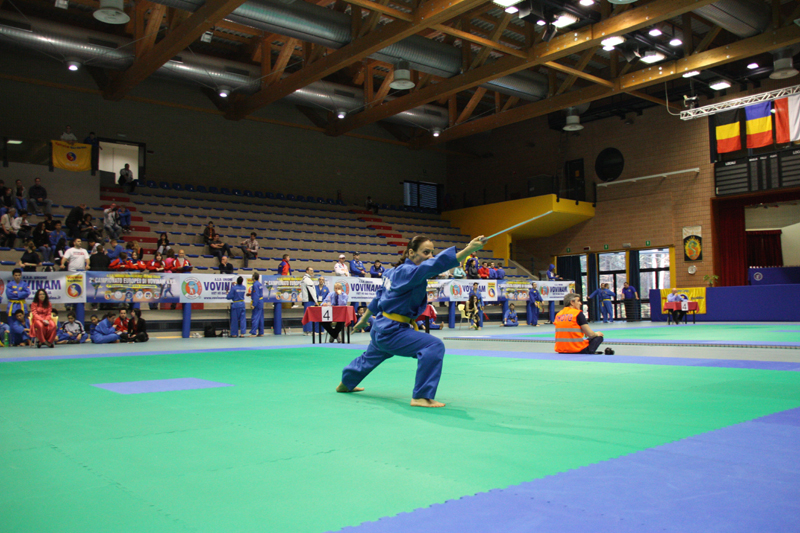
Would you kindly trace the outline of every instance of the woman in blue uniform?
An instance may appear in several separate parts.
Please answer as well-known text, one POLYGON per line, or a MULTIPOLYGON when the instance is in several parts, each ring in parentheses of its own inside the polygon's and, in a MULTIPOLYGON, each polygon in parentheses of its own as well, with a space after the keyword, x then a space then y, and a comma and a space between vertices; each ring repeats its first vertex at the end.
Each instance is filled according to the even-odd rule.
POLYGON ((230 337, 235 338, 245 335, 246 331, 245 304, 245 299, 246 289, 243 284, 243 277, 239 276, 235 285, 231 287, 225 299, 232 300, 230 311, 231 312, 230 329, 230 337))
POLYGON ((503 324, 506 327, 515 327, 519 326, 514 304, 509 304, 509 311, 505 314, 503 324))
POLYGON ((253 310, 252 314, 250 334, 256 336, 256 335, 260 337, 264 335, 264 321, 263 298, 263 285, 259 280, 259 274, 255 271, 252 276, 253 282, 251 288, 251 298, 253 310))
POLYGON ((597 296, 600 298, 600 311, 603 323, 607 323, 608 322, 613 323, 613 306, 612 302, 614 298, 614 293, 609 290, 609 283, 602 283, 600 288, 593 292, 589 297, 590 298, 597 296))
POLYGON ((453 246, 433 256, 433 243, 425 237, 417 236, 412 239, 397 266, 385 272, 383 284, 354 329, 362 330, 371 316, 376 315, 370 335, 371 341, 366 351, 343 369, 342 381, 337 388, 337 392, 354 392, 363 390, 358 384, 375 368, 386 359, 398 355, 417 359, 417 370, 411 405, 423 407, 442 407, 446 404, 434 400, 440 378, 445 347, 440 339, 418 331, 412 326, 413 320, 423 312, 427 305, 427 280, 455 267, 473 252, 481 249, 485 243, 483 236, 475 238, 458 254, 453 246))
POLYGON ((527 306, 527 324, 538 327, 538 317, 540 309, 539 302, 543 302, 543 299, 537 287, 537 283, 533 282, 531 287, 529 290, 527 306))
MULTIPOLYGON (((114 312, 110 312, 105 315, 103 320, 97 323, 91 333, 92 344, 116 343, 120 343, 120 335, 115 328, 113 324, 116 316, 114 312)), ((96 321, 96 316, 92 316, 92 322, 96 321)))

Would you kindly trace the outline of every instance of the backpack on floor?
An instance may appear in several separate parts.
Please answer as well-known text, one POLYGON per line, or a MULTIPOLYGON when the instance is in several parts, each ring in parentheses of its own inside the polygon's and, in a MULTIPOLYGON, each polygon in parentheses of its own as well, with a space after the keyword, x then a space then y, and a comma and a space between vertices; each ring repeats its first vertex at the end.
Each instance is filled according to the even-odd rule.
POLYGON ((204 329, 204 337, 209 338, 209 337, 213 338, 218 336, 217 335, 215 329, 212 325, 206 325, 204 329))

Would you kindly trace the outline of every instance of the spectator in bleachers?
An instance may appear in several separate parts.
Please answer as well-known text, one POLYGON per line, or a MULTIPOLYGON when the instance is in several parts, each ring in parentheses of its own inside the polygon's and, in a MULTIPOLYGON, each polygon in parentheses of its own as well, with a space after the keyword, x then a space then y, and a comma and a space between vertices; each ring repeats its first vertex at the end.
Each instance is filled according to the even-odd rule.
POLYGON ((130 258, 130 265, 129 269, 133 271, 143 272, 147 270, 147 266, 139 257, 136 251, 132 251, 130 258))
POLYGON ((34 297, 34 300, 31 306, 31 321, 30 336, 36 339, 36 344, 37 348, 44 344, 53 349, 57 330, 56 324, 52 318, 53 310, 47 292, 43 289, 38 289, 34 297))
POLYGON ((33 242, 36 249, 41 255, 43 261, 48 262, 52 260, 53 247, 50 242, 49 237, 49 232, 46 230, 44 222, 39 222, 36 226, 33 232, 32 237, 33 242))
POLYGON ((120 253, 124 251, 124 247, 118 243, 117 239, 112 239, 109 243, 107 248, 108 252, 108 257, 112 260, 119 258, 120 253))
POLYGON ((2 233, 3 246, 13 247, 17 236, 13 228, 13 222, 16 214, 16 210, 14 207, 10 207, 7 212, 0 217, 0 230, 2 233))
POLYGON ((157 252, 156 252, 153 260, 150 261, 147 266, 148 271, 160 273, 165 271, 165 267, 162 254, 157 252))
POLYGON ((357 277, 366 277, 366 271, 364 267, 363 263, 360 259, 359 252, 353 252, 352 256, 353 256, 349 266, 351 275, 357 277))
POLYGON ((167 253, 168 251, 172 250, 172 246, 170 246, 169 237, 166 231, 158 236, 158 241, 156 244, 156 253, 163 255, 167 253))
POLYGON ((100 239, 101 235, 98 234, 96 226, 94 224, 92 215, 87 213, 84 217, 79 226, 79 233, 81 238, 87 241, 91 240, 96 242, 100 239))
POLYGON ((69 231, 69 237, 74 238, 79 237, 80 231, 80 224, 82 220, 84 220, 86 204, 82 203, 72 208, 66 218, 65 223, 66 226, 69 231))
POLYGON ((110 239, 114 240, 118 239, 122 228, 119 224, 119 220, 118 209, 116 205, 112 203, 110 207, 104 210, 104 228, 110 239))
POLYGON ((120 343, 120 335, 114 327, 115 313, 113 312, 108 312, 102 321, 98 321, 96 315, 91 316, 93 327, 91 334, 91 339, 93 344, 115 343, 120 343))
POLYGON ((16 206, 15 196, 10 188, 5 188, 0 204, 1 206, 0 211, 4 214, 11 208, 15 208, 16 206))
POLYGON ((47 198, 47 191, 41 184, 41 178, 35 178, 35 182, 28 192, 29 204, 35 211, 38 216, 42 216, 44 214, 52 214, 52 200, 47 198))
POLYGON ((488 278, 491 279, 497 279, 497 273, 494 261, 489 264, 488 271, 488 278))
POLYGON ((489 277, 489 271, 488 267, 487 262, 483 262, 480 267, 478 271, 478 272, 480 279, 488 279, 489 277))
POLYGON ((61 267, 63 260, 67 250, 67 242, 66 238, 60 238, 57 242, 54 248, 53 257, 53 263, 58 266, 61 267))
POLYGON ((209 247, 211 254, 215 256, 220 261, 223 256, 234 257, 230 246, 222 242, 220 236, 217 234, 215 234, 211 241, 207 243, 209 247))
MULTIPOLYGON (((348 305, 348 295, 344 292, 342 284, 338 282, 334 284, 334 290, 326 296, 322 303, 323 306, 344 306, 348 305)), ((344 330, 345 323, 341 322, 322 322, 322 327, 326 330, 329 335, 328 342, 336 342, 340 333, 344 330)))
POLYGON ((246 269, 248 266, 249 259, 257 259, 259 246, 257 241, 255 232, 251 232, 250 238, 245 240, 241 242, 240 247, 243 252, 243 265, 246 269))
POLYGON ((283 254, 281 262, 276 270, 277 271, 277 275, 282 276, 287 276, 291 275, 292 271, 289 261, 290 261, 290 254, 283 254))
POLYGON ((210 245, 214 240, 217 235, 213 222, 209 221, 206 227, 203 232, 203 240, 206 245, 210 245))
POLYGON ((334 264, 334 269, 335 275, 347 277, 350 276, 349 266, 345 261, 345 255, 340 253, 338 262, 334 264))
POLYGON ((125 243, 125 250, 130 259, 132 253, 135 252, 140 259, 143 255, 142 252, 141 247, 138 241, 129 241, 125 243))
POLYGON ((170 249, 164 255, 164 260, 165 272, 171 273, 174 265, 175 259, 175 254, 174 250, 170 249))
POLYGON ((67 316, 67 321, 63 323, 57 334, 58 344, 64 344, 68 343, 72 344, 85 343, 88 339, 88 335, 84 329, 83 324, 76 320, 76 316, 74 312, 69 312, 67 316))
POLYGON ((371 268, 369 273, 371 278, 382 278, 385 271, 385 268, 382 266, 381 261, 376 260, 371 268))
POLYGON ((89 271, 106 271, 110 270, 110 266, 111 260, 106 253, 105 249, 101 244, 96 247, 95 253, 90 256, 89 265, 89 271))
POLYGON ((83 143, 91 146, 91 169, 94 174, 98 170, 99 166, 99 151, 102 150, 99 139, 96 137, 95 132, 92 131, 84 140, 83 143))
POLYGON ((183 249, 179 250, 177 258, 174 259, 172 266, 172 272, 179 273, 188 273, 192 271, 193 267, 190 262, 185 256, 185 253, 183 249))
POLYGON ((443 272, 436 277, 439 279, 448 279, 452 278, 452 270, 454 269, 450 269, 443 272))
POLYGON ((56 222, 53 218, 52 214, 46 214, 44 218, 45 229, 49 232, 54 231, 56 226, 56 222))
POLYGON ((61 264, 62 268, 66 267, 67 271, 85 271, 89 257, 89 253, 82 247, 82 242, 80 238, 76 238, 73 242, 73 246, 64 253, 61 264))
POLYGON ((236 338, 240 336, 244 336, 246 332, 246 318, 245 298, 246 290, 243 284, 243 276, 237 278, 236 284, 232 285, 226 298, 232 302, 230 309, 231 314, 230 325, 230 334, 231 338, 236 338))
POLYGON ((25 272, 36 272, 37 267, 41 266, 41 260, 39 256, 36 252, 36 248, 33 241, 26 241, 25 250, 18 264, 25 272))
POLYGON ((465 279, 466 277, 466 273, 462 265, 457 266, 452 269, 452 274, 453 278, 458 279, 465 279))
POLYGON ((20 309, 18 309, 10 320, 10 325, 9 338, 11 346, 30 346, 30 323, 25 317, 24 312, 20 309))
POLYGON ((329 294, 330 290, 326 285, 324 276, 320 276, 318 280, 318 284, 316 288, 316 294, 318 303, 323 301, 329 294))
POLYGON ((120 225, 122 229, 125 233, 130 233, 131 229, 131 212, 127 207, 123 205, 118 209, 119 221, 120 225))
MULTIPOLYGON (((301 301, 303 304, 304 309, 309 307, 318 305, 317 293, 315 289, 314 283, 312 278, 314 271, 312 267, 307 267, 307 268, 301 281, 301 301)), ((303 325, 303 331, 304 335, 309 335, 317 331, 315 323, 310 322, 303 325)))
POLYGON ((130 165, 126 163, 123 169, 120 170, 119 175, 118 184, 125 189, 126 189, 129 194, 135 191, 136 183, 133 177, 133 174, 130 168, 130 165))
POLYGON ((227 256, 223 255, 220 260, 218 267, 221 274, 233 274, 235 270, 233 264, 229 263, 227 256))
POLYGON ((65 129, 60 138, 63 142, 64 141, 72 143, 77 142, 77 138, 73 132, 70 125, 66 125, 65 129))
POLYGON ((496 265, 496 279, 500 280, 504 279, 505 275, 505 272, 501 264, 496 265))
POLYGON ((133 309, 128 325, 128 342, 132 343, 137 342, 147 342, 149 338, 147 331, 145 319, 141 318, 141 309, 133 309))
POLYGON ((476 254, 472 254, 466 261, 465 266, 466 273, 468 279, 480 279, 479 270, 479 266, 477 256, 476 254))
POLYGON ((87 241, 87 250, 91 256, 92 255, 95 254, 99 245, 100 245, 94 234, 90 232, 87 241))
POLYGON ((378 214, 379 205, 377 203, 373 202, 371 196, 367 196, 366 202, 365 205, 366 209, 372 211, 374 215, 375 214, 378 214))
POLYGON ((15 206, 19 213, 23 211, 27 212, 28 208, 28 202, 26 196, 26 188, 22 184, 20 180, 16 180, 16 189, 15 206))
POLYGON ((49 236, 49 241, 54 250, 59 241, 63 239, 65 242, 67 239, 67 235, 62 229, 62 223, 59 221, 55 222, 55 226, 54 230, 50 231, 49 236))
POLYGON ((116 271, 123 271, 128 270, 128 256, 126 252, 121 252, 116 259, 112 260, 109 266, 109 270, 116 271))
POLYGON ((12 227, 16 233, 18 238, 23 242, 29 239, 32 231, 30 224, 27 219, 29 214, 25 211, 21 211, 18 216, 13 219, 12 223, 12 227))
POLYGON ((31 291, 27 283, 22 280, 22 270, 16 267, 12 272, 13 279, 6 284, 6 298, 8 303, 7 314, 11 318, 17 310, 22 310, 26 315, 28 311, 26 300, 30 295, 31 291))
POLYGON ((259 280, 259 274, 255 271, 252 275, 252 283, 250 292, 252 309, 250 336, 264 337, 264 308, 263 285, 259 280))

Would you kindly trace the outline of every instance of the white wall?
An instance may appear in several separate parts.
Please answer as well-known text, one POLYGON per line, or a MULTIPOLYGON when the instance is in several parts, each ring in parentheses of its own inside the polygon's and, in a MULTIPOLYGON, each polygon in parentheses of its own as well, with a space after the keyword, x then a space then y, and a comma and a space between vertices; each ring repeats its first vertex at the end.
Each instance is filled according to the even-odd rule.
POLYGON ((13 186, 14 181, 18 179, 29 189, 33 184, 36 177, 40 177, 42 186, 47 190, 48 198, 52 200, 54 204, 63 205, 75 205, 81 203, 86 203, 91 206, 100 204, 99 176, 91 176, 91 172, 74 172, 56 168, 51 173, 47 166, 21 163, 9 163, 9 167, 0 170, 0 179, 4 180, 7 186, 13 186))
POLYGON ((800 223, 799 223, 782 228, 781 243, 782 248, 783 260, 785 266, 800 266, 800 223))
POLYGON ((749 208, 745 209, 745 220, 746 230, 756 230, 779 229, 795 224, 800 223, 800 202, 798 205, 784 204, 778 204, 778 207, 770 206, 766 208, 760 207, 749 208))
POLYGON ((100 142, 101 149, 99 157, 99 170, 115 173, 115 183, 119 178, 119 173, 126 163, 130 165, 130 169, 133 175, 134 180, 138 179, 139 161, 139 147, 135 146, 104 142, 100 142))

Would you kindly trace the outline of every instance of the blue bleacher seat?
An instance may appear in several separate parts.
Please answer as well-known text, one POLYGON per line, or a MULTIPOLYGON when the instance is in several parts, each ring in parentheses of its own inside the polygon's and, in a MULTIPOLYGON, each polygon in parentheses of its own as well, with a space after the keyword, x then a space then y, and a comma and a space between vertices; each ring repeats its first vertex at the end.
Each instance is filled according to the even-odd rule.
POLYGON ((323 204, 325 203, 325 199, 321 197, 317 197, 316 202, 319 203, 323 204))
POLYGON ((381 205, 381 209, 387 209, 389 208, 388 204, 385 204, 385 203, 381 205))
MULTIPOLYGON (((305 197, 301 195, 298 195, 295 199, 296 201, 303 202, 305 201, 305 197)), ((289 195, 289 199, 291 200, 293 195, 289 195)))
POLYGON ((188 192, 195 192, 195 189, 193 185, 191 184, 187 184, 184 186, 184 190, 188 192))
POLYGON ((231 195, 231 191, 227 188, 226 187, 223 187, 219 189, 220 194, 228 195, 231 195))
POLYGON ((276 199, 281 200, 285 200, 286 198, 284 194, 280 193, 276 193, 275 198, 276 199))
POLYGON ((243 196, 252 198, 253 197, 253 193, 249 190, 244 190, 243 192, 243 196))
POLYGON ((167 182, 162 181, 159 185, 160 188, 166 190, 170 190, 171 188, 170 184, 167 182))
POLYGON ((199 193, 206 193, 208 192, 205 186, 201 185, 199 185, 196 187, 196 191, 199 193))
POLYGON ((335 201, 334 200, 329 198, 328 200, 327 198, 327 204, 331 205, 335 205, 335 201))
POLYGON ((274 199, 275 197, 275 195, 274 194, 270 192, 266 192, 265 195, 266 198, 270 199, 274 199))
POLYGON ((230 192, 234 195, 237 196, 242 196, 242 194, 240 190, 238 189, 234 189, 230 192))
POLYGON ((338 200, 336 203, 336 204, 341 206, 345 206, 345 204, 343 200, 338 200))
POLYGON ((214 186, 210 186, 209 188, 208 186, 208 193, 213 194, 217 194, 219 193, 219 189, 218 188, 214 186))
POLYGON ((148 180, 147 183, 147 187, 150 188, 157 188, 157 184, 152 180, 148 180))
POLYGON ((265 198, 265 197, 264 193, 260 191, 256 191, 254 194, 255 197, 261 199, 265 198))
POLYGON ((172 183, 172 189, 177 191, 181 191, 183 190, 183 186, 179 183, 174 183, 176 182, 172 183))

